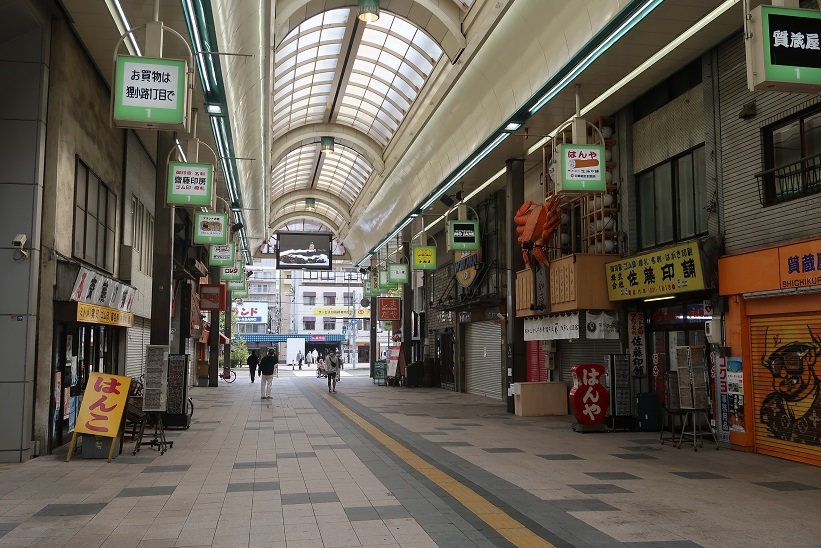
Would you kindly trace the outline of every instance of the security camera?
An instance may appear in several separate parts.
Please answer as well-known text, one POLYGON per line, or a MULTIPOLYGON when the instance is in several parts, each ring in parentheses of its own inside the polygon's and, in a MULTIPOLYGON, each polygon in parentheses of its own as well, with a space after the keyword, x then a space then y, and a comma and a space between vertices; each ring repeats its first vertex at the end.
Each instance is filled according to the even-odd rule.
POLYGON ((12 243, 14 248, 19 249, 23 249, 27 240, 27 238, 25 234, 17 234, 14 238, 12 243))

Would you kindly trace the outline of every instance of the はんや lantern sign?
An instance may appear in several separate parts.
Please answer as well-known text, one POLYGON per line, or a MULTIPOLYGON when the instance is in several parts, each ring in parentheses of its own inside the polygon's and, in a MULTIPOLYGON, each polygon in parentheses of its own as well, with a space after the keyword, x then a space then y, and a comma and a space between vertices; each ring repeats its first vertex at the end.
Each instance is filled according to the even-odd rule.
POLYGON ((575 387, 571 389, 569 398, 572 411, 579 425, 594 425, 603 424, 609 404, 608 393, 602 382, 605 371, 604 366, 599 364, 576 364, 571 369, 575 387))

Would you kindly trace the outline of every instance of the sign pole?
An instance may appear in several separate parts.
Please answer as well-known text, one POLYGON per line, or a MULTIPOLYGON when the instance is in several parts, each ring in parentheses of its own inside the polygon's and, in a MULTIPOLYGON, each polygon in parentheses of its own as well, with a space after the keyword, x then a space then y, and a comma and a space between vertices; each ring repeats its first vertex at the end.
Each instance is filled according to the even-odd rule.
POLYGON ((76 429, 72 434, 72 438, 70 444, 69 450, 65 462, 69 462, 71 459, 75 447, 77 435, 76 429))

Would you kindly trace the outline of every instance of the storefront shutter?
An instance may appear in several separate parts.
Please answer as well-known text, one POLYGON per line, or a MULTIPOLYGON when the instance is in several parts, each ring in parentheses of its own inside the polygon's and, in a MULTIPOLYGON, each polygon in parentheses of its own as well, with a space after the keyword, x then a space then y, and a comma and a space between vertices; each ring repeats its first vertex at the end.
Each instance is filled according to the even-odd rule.
POLYGON ((494 322, 481 322, 468 324, 465 329, 466 383, 466 392, 496 399, 502 399, 502 363, 501 340, 501 326, 494 322))
POLYGON ((544 349, 544 341, 526 341, 527 369, 527 382, 545 382, 547 379, 546 356, 544 349))
POLYGON ((821 379, 821 314, 806 315, 784 315, 752 317, 750 333, 754 408, 750 411, 754 416, 756 448, 758 452, 817 465, 821 465, 821 379))
POLYGON ((600 340, 576 339, 571 342, 566 340, 558 341, 557 350, 560 369, 560 380, 572 385, 572 376, 571 369, 573 365, 580 363, 589 363, 604 364, 604 354, 621 353, 621 344, 619 340, 600 340))
POLYGON ((126 375, 135 378, 139 377, 144 371, 144 351, 145 345, 149 344, 150 338, 150 320, 135 316, 133 326, 127 329, 126 369, 126 375))

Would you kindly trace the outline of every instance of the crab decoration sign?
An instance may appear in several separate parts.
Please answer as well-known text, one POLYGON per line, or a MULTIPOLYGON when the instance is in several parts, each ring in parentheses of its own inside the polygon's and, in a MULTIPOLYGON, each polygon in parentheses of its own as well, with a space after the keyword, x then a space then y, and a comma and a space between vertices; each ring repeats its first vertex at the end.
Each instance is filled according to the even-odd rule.
POLYGON ((541 204, 530 201, 526 201, 518 210, 513 219, 517 226, 518 241, 522 247, 523 258, 525 263, 530 267, 537 267, 548 263, 545 247, 561 221, 561 211, 558 194, 553 194, 541 204))

